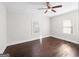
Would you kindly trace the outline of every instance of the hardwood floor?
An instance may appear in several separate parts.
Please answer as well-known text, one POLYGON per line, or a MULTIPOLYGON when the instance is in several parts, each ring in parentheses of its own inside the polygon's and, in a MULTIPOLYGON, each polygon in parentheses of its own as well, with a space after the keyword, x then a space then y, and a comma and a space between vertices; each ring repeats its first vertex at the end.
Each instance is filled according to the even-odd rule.
POLYGON ((79 56, 79 45, 66 41, 52 37, 46 37, 48 38, 43 38, 43 41, 41 45, 39 40, 36 40, 28 42, 23 43, 10 46, 8 46, 4 53, 9 53, 11 57, 67 57, 68 56, 72 57, 76 56, 74 57, 79 56))

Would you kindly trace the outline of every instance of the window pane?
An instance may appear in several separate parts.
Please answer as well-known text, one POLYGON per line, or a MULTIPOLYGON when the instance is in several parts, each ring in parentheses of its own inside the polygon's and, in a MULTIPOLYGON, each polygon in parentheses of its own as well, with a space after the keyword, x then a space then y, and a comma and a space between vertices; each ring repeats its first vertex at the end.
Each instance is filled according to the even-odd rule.
POLYGON ((63 33, 71 34, 71 28, 63 28, 63 33))
POLYGON ((71 27, 71 20, 64 20, 63 22, 63 26, 67 27, 71 27))

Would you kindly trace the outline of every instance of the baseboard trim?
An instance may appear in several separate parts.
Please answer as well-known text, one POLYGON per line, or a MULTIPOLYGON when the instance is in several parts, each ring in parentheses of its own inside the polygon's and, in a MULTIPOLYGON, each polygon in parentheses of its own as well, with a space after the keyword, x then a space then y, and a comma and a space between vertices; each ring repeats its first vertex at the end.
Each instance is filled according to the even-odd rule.
POLYGON ((65 39, 61 37, 56 37, 58 36, 51 35, 51 37, 59 38, 59 39, 71 42, 77 44, 79 44, 79 42, 73 40, 65 39))
MULTIPOLYGON (((50 35, 41 37, 42 38, 51 37, 49 36, 53 37, 58 38, 62 40, 68 41, 76 44, 79 44, 79 42, 67 39, 61 38, 63 37, 58 37, 54 35, 50 35)), ((27 40, 16 42, 7 44, 7 46, 9 46, 22 43, 31 41, 35 40, 40 39, 39 36, 38 38, 34 38, 27 40)))
POLYGON ((14 45, 18 44, 31 41, 36 40, 42 38, 50 37, 50 35, 48 35, 46 36, 34 38, 27 40, 16 42, 10 43, 6 45, 8 46, 14 45))
POLYGON ((6 45, 0 53, 1 54, 3 54, 7 47, 6 45))

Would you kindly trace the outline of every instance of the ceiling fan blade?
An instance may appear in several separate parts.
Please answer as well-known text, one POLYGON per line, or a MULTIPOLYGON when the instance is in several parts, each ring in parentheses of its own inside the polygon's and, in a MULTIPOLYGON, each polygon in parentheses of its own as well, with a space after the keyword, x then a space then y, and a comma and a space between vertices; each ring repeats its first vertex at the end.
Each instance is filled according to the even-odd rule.
POLYGON ((47 6, 49 6, 49 2, 46 2, 47 6))
POLYGON ((46 14, 47 13, 47 9, 44 13, 46 14))
POLYGON ((46 9, 48 8, 38 8, 38 10, 46 9))
POLYGON ((51 7, 53 8, 57 8, 62 7, 62 5, 58 5, 58 6, 51 7))
POLYGON ((46 2, 48 8, 50 8, 50 6, 49 2, 46 2))
POLYGON ((56 12, 56 11, 52 9, 51 11, 56 12))

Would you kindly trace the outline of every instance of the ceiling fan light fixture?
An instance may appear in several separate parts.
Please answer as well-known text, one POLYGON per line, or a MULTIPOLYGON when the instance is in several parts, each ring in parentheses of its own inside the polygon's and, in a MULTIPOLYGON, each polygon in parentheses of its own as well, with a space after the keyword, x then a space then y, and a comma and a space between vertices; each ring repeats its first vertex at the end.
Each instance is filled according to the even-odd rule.
POLYGON ((51 9, 48 9, 48 11, 51 11, 51 9))

